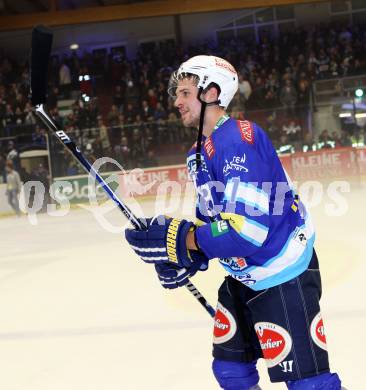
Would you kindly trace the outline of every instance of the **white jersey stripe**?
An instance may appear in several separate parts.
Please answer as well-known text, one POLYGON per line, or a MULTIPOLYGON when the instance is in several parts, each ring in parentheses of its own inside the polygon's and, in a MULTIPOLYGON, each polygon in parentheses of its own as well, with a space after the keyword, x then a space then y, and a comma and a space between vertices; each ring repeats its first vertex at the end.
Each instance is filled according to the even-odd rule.
POLYGON ((246 183, 240 182, 236 187, 236 183, 231 179, 227 184, 225 190, 225 200, 232 200, 240 202, 257 209, 261 211, 266 214, 269 214, 269 197, 267 193, 258 187, 250 183, 246 183), (234 199, 232 198, 234 194, 234 199))

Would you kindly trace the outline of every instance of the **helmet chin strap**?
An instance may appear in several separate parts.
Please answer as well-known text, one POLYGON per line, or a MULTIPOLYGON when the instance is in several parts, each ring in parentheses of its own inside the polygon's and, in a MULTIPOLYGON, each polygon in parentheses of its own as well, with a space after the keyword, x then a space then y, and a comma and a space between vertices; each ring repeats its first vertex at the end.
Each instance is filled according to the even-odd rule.
POLYGON ((196 155, 196 172, 198 172, 198 170, 201 164, 201 149, 203 130, 205 111, 207 106, 218 105, 220 104, 220 100, 217 100, 213 102, 208 103, 204 101, 201 99, 201 95, 203 92, 203 87, 199 87, 198 92, 197 98, 201 103, 202 104, 201 108, 199 126, 197 138, 196 155))

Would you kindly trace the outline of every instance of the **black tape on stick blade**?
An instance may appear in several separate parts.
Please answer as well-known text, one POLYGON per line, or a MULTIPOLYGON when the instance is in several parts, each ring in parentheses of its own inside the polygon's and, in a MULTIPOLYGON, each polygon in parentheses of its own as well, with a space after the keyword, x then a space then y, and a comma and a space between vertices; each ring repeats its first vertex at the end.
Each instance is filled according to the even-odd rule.
POLYGON ((47 80, 49 59, 53 40, 53 35, 51 30, 41 25, 40 25, 33 28, 32 34, 31 53, 31 65, 30 69, 31 75, 31 97, 32 105, 35 106, 46 102, 47 80))

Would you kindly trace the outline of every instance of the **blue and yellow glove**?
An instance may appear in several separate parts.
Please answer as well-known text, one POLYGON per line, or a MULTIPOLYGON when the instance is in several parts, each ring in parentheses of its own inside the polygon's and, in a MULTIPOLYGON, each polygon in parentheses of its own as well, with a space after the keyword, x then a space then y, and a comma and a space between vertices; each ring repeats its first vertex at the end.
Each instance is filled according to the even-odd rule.
POLYGON ((207 270, 208 266, 208 260, 203 262, 196 261, 191 267, 187 268, 179 268, 171 264, 161 263, 163 264, 155 264, 155 269, 157 273, 158 278, 162 286, 167 289, 174 289, 185 285, 189 282, 189 278, 195 275, 197 271, 203 271, 207 270))
POLYGON ((204 254, 198 251, 191 251, 187 249, 186 242, 186 238, 189 231, 193 231, 197 226, 190 221, 167 217, 161 215, 157 217, 146 219, 147 228, 144 230, 130 229, 126 229, 125 233, 126 239, 135 252, 144 262, 156 264, 167 263, 183 268, 190 268, 196 262, 203 262, 208 260, 204 254))

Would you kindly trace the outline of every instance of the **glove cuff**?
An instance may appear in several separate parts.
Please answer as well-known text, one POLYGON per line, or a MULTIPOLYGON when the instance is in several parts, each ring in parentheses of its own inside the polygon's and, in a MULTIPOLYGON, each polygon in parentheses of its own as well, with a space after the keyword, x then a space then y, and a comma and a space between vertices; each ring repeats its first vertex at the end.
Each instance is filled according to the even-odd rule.
POLYGON ((187 249, 186 240, 187 235, 190 229, 194 224, 189 221, 173 218, 170 223, 168 227, 167 232, 166 245, 168 258, 170 262, 183 265, 185 267, 190 267, 193 261, 191 260, 187 249))

